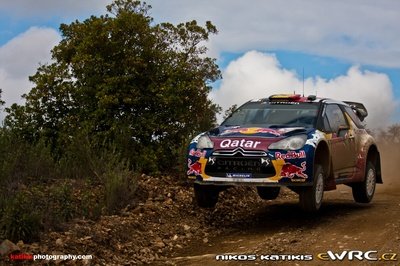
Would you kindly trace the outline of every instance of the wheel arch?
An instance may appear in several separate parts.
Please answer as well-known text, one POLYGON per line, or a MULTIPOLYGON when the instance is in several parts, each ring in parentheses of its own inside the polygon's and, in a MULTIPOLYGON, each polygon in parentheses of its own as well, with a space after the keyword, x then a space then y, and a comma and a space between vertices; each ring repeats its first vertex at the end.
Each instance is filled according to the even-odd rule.
POLYGON ((320 141, 317 146, 315 150, 314 157, 314 165, 318 164, 322 166, 323 169, 326 174, 326 178, 329 179, 331 178, 331 169, 330 150, 328 144, 324 141, 320 141))
POLYGON ((376 174, 376 182, 379 183, 383 183, 381 171, 381 163, 380 154, 376 145, 374 144, 373 144, 369 147, 366 160, 366 164, 369 160, 375 166, 376 174))

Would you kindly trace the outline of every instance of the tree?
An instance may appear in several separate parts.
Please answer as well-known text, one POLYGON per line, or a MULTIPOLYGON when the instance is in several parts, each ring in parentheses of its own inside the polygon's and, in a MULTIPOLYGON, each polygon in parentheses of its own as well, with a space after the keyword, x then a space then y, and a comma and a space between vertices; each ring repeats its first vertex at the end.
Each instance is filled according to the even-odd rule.
POLYGON ((234 104, 225 111, 223 119, 224 119, 224 120, 232 115, 238 108, 237 104, 234 104))
POLYGON ((62 41, 52 50, 53 64, 40 66, 35 74, 29 78, 36 86, 25 96, 26 102, 25 106, 14 106, 8 109, 9 113, 5 124, 12 128, 25 124, 37 138, 45 138, 55 151, 62 152, 62 148, 79 131, 85 130, 95 143, 114 142, 119 146, 125 155, 138 162, 138 156, 144 152, 163 166, 170 165, 174 153, 191 134, 210 128, 215 121, 215 115, 219 108, 206 97, 211 89, 210 83, 220 78, 220 72, 214 59, 205 56, 207 49, 203 44, 211 34, 217 34, 215 26, 209 21, 203 28, 194 21, 174 25, 170 23, 154 24, 153 20, 148 14, 151 7, 139 1, 125 0, 116 0, 107 7, 108 14, 97 17, 93 16, 82 22, 76 21, 68 25, 61 24, 62 41))
POLYGON ((5 103, 1 98, 2 93, 2 89, 0 89, 0 109, 5 103))
POLYGON ((384 130, 380 130, 380 133, 378 137, 379 140, 385 143, 395 144, 396 143, 400 143, 400 124, 392 124, 384 130))

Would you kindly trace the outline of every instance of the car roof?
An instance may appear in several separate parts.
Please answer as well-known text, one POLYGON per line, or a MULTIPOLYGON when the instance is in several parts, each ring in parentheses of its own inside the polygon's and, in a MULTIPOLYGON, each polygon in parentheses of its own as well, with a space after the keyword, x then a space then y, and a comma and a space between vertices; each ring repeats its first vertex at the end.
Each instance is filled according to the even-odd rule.
POLYGON ((362 103, 349 101, 340 101, 327 98, 316 97, 315 95, 303 96, 299 94, 274 94, 267 98, 263 98, 261 99, 248 101, 246 104, 251 103, 263 103, 286 104, 310 103, 332 104, 336 104, 349 107, 357 114, 361 121, 368 115, 368 111, 362 103))
POLYGON ((346 102, 331 99, 329 98, 323 98, 315 96, 316 95, 303 96, 299 94, 275 94, 268 97, 269 98, 264 98, 250 101, 253 102, 279 102, 283 103, 288 102, 315 102, 332 103, 344 105, 349 105, 345 103, 346 102))

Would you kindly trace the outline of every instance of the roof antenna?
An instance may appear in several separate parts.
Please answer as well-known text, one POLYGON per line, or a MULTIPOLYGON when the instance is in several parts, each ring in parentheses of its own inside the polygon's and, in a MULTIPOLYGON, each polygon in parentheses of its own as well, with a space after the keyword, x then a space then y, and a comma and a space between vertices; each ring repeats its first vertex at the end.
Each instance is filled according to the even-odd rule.
POLYGON ((302 95, 304 98, 304 67, 303 67, 302 71, 303 69, 302 73, 303 71, 303 95, 302 95))

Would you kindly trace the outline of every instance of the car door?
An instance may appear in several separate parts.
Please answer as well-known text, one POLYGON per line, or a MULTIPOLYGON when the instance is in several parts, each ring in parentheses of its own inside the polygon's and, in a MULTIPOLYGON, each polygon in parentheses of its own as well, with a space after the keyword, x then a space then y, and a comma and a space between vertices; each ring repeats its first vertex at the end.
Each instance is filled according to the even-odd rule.
POLYGON ((349 123, 345 117, 343 112, 337 104, 328 104, 325 108, 325 112, 328 124, 329 122, 330 133, 332 133, 332 138, 329 140, 331 147, 332 165, 335 177, 338 178, 348 176, 353 173, 356 161, 356 154, 354 142, 354 132, 351 133, 349 123))

